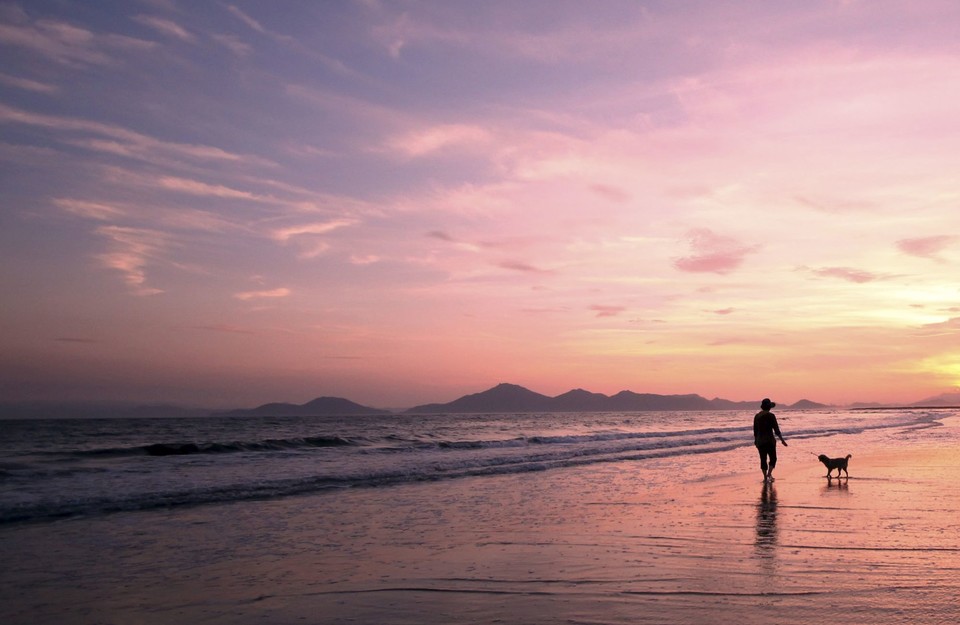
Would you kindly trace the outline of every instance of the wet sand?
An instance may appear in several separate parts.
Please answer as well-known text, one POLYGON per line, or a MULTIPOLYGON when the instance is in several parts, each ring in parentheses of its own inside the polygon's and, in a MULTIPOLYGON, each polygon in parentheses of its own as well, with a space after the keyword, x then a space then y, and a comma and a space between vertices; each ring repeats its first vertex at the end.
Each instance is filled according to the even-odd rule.
POLYGON ((0 532, 0 552, 6 565, 0 576, 0 621, 7 623, 411 623, 735 623, 739 625, 833 621, 877 625, 908 623, 953 623, 960 620, 960 462, 951 448, 859 454, 850 461, 851 478, 826 480, 825 470, 808 451, 783 451, 775 483, 764 485, 748 449, 643 467, 622 463, 520 475, 465 479, 150 513, 131 513, 5 528, 0 532))

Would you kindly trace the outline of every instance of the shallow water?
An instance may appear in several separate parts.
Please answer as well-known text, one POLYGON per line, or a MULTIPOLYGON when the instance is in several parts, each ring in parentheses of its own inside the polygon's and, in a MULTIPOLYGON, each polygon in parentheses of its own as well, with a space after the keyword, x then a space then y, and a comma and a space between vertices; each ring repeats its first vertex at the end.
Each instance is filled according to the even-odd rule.
MULTIPOLYGON (((674 462, 679 456, 707 454, 712 466, 724 462, 722 452, 752 446, 751 415, 734 412, 653 412, 645 413, 565 413, 502 415, 390 415, 346 418, 338 417, 26 420, 1 422, 5 434, 0 443, 0 523, 39 521, 82 515, 273 498, 355 487, 373 487, 489 475, 522 473, 624 461, 642 462, 646 479, 657 479, 662 463, 697 468, 700 464, 674 462)), ((780 413, 781 422, 790 439, 814 449, 813 445, 866 431, 875 437, 899 437, 925 431, 937 425, 943 411, 904 410, 863 412, 805 411, 780 413)))

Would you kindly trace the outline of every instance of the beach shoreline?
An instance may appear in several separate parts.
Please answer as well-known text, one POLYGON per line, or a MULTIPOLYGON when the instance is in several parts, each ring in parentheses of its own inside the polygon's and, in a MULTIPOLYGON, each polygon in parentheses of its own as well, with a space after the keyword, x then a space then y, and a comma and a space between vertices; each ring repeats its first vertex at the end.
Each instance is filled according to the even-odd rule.
POLYGON ((850 459, 850 479, 829 479, 809 448, 798 440, 782 452, 774 483, 764 484, 751 447, 709 455, 607 463, 521 474, 476 477, 267 500, 108 515, 3 528, 0 543, 6 561, 16 562, 17 577, 3 574, 1 615, 4 623, 258 623, 706 623, 721 618, 744 624, 834 619, 873 624, 954 622, 958 614, 954 598, 960 589, 958 534, 960 468, 953 449, 932 442, 891 450, 872 447, 850 459))

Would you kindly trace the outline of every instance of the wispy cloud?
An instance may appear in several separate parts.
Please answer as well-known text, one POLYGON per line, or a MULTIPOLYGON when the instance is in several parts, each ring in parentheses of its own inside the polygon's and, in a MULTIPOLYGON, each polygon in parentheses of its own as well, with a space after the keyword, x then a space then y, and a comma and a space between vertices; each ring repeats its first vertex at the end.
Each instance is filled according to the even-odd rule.
POLYGON ((343 75, 357 76, 359 75, 348 67, 341 61, 311 49, 300 42, 295 37, 277 32, 263 25, 263 23, 235 5, 227 5, 227 10, 234 16, 256 32, 272 39, 307 57, 319 62, 330 70, 343 75))
POLYGON ((275 229, 270 234, 271 238, 283 244, 294 242, 300 248, 299 259, 312 259, 325 253, 331 248, 330 243, 323 237, 339 229, 355 225, 359 221, 352 219, 340 218, 321 222, 314 222, 275 229))
POLYGON ((741 266, 746 256, 759 250, 759 245, 746 245, 734 238, 717 234, 707 228, 699 228, 688 232, 686 239, 693 254, 674 260, 674 266, 678 269, 685 272, 709 272, 721 274, 727 274, 741 266))
POLYGON ((103 222, 109 222, 113 225, 127 225, 148 226, 152 228, 212 233, 218 233, 251 231, 249 227, 241 222, 230 220, 227 215, 211 211, 171 205, 159 202, 140 201, 134 204, 105 201, 95 201, 72 198, 54 198, 53 204, 67 213, 86 219, 103 222))
POLYGON ((611 185, 597 183, 590 185, 590 190, 607 200, 618 203, 626 202, 631 198, 631 194, 625 190, 619 187, 611 185))
POLYGON ((381 261, 381 257, 377 255, 373 254, 361 255, 354 254, 350 256, 350 260, 351 264, 364 266, 365 265, 371 265, 377 263, 381 261))
POLYGON ((45 82, 13 76, 6 74, 0 72, 0 83, 12 87, 28 91, 47 94, 53 94, 59 92, 59 87, 45 82))
POLYGON ((624 306, 612 305, 590 305, 589 310, 596 312, 596 317, 599 318, 611 317, 616 316, 628 309, 624 306))
POLYGON ((211 38, 216 42, 231 52, 238 57, 244 57, 252 53, 253 47, 243 41, 237 36, 229 34, 212 34, 211 38))
POLYGON ((392 149, 412 157, 421 157, 450 148, 460 147, 475 148, 491 140, 491 134, 483 128, 477 126, 464 124, 448 124, 435 126, 407 133, 401 136, 395 137, 389 141, 389 145, 392 149))
POLYGON ((146 268, 151 262, 159 260, 163 251, 169 244, 167 235, 161 231, 115 226, 101 226, 95 231, 111 241, 111 250, 98 256, 104 267, 118 271, 123 274, 125 282, 134 294, 144 296, 162 293, 162 289, 147 286, 146 268))
POLYGON ((57 342, 69 343, 82 344, 93 344, 100 343, 101 341, 94 339, 79 337, 73 337, 66 336, 62 337, 55 337, 53 340, 57 342))
POLYGON ((212 146, 170 142, 158 139, 115 125, 81 119, 35 113, 0 104, 0 123, 13 123, 41 127, 58 131, 99 135, 110 138, 114 142, 92 140, 79 138, 67 141, 95 150, 132 157, 146 158, 155 153, 161 153, 166 155, 203 161, 210 161, 264 164, 262 159, 234 153, 212 146))
POLYGON ((459 249, 475 253, 482 251, 484 247, 483 245, 462 241, 443 231, 429 231, 426 236, 435 239, 446 242, 459 249))
POLYGON ((811 272, 816 275, 822 277, 835 278, 860 284, 874 281, 884 279, 884 277, 875 273, 858 269, 846 267, 828 267, 819 269, 812 269, 811 272))
POLYGON ((201 325, 193 326, 193 329, 234 334, 241 334, 252 335, 258 333, 251 329, 239 326, 226 324, 212 324, 210 325, 201 325))
POLYGON ((525 262, 513 260, 504 260, 496 263, 497 266, 501 268, 519 272, 530 273, 546 274, 553 273, 549 270, 540 268, 525 262))
POLYGON ((193 42, 197 39, 183 27, 171 20, 144 14, 132 17, 134 21, 151 28, 157 32, 164 35, 188 42, 193 42))
POLYGON ((52 201, 56 206, 72 214, 89 219, 104 221, 113 220, 122 217, 126 215, 126 211, 111 204, 81 200, 69 198, 57 198, 52 201))
POLYGON ((286 242, 293 238, 305 235, 325 235, 338 229, 354 225, 358 221, 351 219, 335 219, 330 221, 320 222, 315 222, 280 228, 273 231, 272 236, 276 241, 286 242))
POLYGON ((256 32, 263 34, 268 34, 267 29, 259 22, 235 5, 228 5, 227 7, 228 11, 256 32))
POLYGON ((156 179, 157 185, 161 188, 182 193, 204 197, 210 197, 230 199, 240 199, 258 201, 264 198, 248 191, 239 190, 224 185, 207 183, 191 179, 173 176, 161 176, 156 179))
POLYGON ((953 235, 936 235, 936 236, 902 239, 897 242, 897 247, 903 252, 915 256, 941 261, 943 260, 939 254, 956 243, 960 237, 953 235))
POLYGON ((259 299, 272 299, 288 297, 293 292, 288 288, 282 287, 273 289, 265 290, 239 292, 234 294, 234 298, 245 301, 259 299))
POLYGON ((9 23, 0 23, 0 44, 22 48, 61 64, 74 67, 94 65, 106 65, 118 62, 121 52, 140 51, 149 51, 155 47, 156 43, 121 35, 97 33, 62 21, 45 19, 33 22, 9 23))

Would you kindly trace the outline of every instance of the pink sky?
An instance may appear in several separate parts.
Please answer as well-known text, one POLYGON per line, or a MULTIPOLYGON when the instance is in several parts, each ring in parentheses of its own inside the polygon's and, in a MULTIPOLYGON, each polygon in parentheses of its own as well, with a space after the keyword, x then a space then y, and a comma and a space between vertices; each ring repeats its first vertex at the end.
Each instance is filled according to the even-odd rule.
POLYGON ((146 0, 101 3, 15 2, 0 5, 0 289, 0 399, 125 399, 225 406, 339 395, 372 406, 397 407, 450 399, 509 381, 552 396, 578 386, 597 392, 696 393, 733 399, 911 402, 960 387, 960 119, 955 110, 960 97, 960 6, 952 2, 442 2, 234 3, 146 0))

